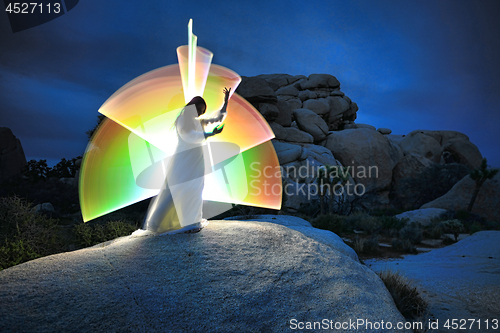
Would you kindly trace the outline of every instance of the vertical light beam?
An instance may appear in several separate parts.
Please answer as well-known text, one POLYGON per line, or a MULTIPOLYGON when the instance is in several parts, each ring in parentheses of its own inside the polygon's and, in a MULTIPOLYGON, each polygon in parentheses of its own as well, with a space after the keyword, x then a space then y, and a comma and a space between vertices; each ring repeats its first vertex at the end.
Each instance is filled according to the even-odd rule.
POLYGON ((193 22, 191 18, 188 24, 188 58, 189 56, 188 63, 188 76, 187 91, 183 94, 185 95, 185 99, 186 105, 195 95, 196 65, 197 38, 192 32, 192 26, 193 22))

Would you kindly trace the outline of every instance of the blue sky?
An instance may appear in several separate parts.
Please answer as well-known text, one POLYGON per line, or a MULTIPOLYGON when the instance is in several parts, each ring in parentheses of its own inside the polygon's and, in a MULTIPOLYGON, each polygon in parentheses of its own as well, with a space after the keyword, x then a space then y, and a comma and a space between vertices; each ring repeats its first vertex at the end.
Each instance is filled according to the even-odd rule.
POLYGON ((82 155, 88 142, 85 131, 94 127, 98 109, 106 99, 127 82, 148 71, 177 62, 176 47, 187 43, 187 22, 192 18, 199 45, 214 52, 213 63, 227 67, 245 76, 273 73, 301 74, 326 73, 336 76, 341 83, 341 90, 360 106, 357 122, 391 128, 395 134, 406 134, 416 129, 454 130, 466 133, 492 165, 500 168, 500 92, 500 0, 467 1, 254 1, 250 2, 196 1, 184 2, 156 1, 138 2, 80 0, 79 4, 65 15, 40 26, 12 34, 5 12, 0 17, 0 126, 11 128, 22 143, 27 159, 46 159, 53 165, 61 159, 82 155))

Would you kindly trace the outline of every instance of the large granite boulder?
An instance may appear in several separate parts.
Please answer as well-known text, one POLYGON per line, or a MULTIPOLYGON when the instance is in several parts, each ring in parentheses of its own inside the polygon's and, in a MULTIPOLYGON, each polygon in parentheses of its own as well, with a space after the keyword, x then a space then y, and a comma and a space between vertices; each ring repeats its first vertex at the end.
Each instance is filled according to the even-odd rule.
POLYGON ((286 137, 286 133, 284 127, 279 124, 275 122, 269 122, 269 124, 275 136, 275 139, 280 140, 284 140, 286 137))
MULTIPOLYGON (((340 91, 340 84, 334 76, 327 74, 313 74, 307 77, 301 75, 293 76, 285 74, 267 74, 254 77, 243 77, 237 91, 258 109, 268 121, 273 121, 285 127, 290 127, 293 119, 291 114, 293 110, 302 108, 311 110, 320 116, 323 121, 327 124, 328 130, 341 130, 344 124, 353 122, 357 116, 358 106, 350 98, 340 91)), ((311 133, 317 142, 315 134, 311 133)))
POLYGON ((441 156, 442 152, 442 148, 440 142, 433 137, 424 133, 425 132, 417 130, 419 131, 414 131, 407 135, 401 140, 400 145, 403 150, 403 153, 406 155, 413 153, 424 157, 435 163, 439 163, 441 156))
POLYGON ((257 77, 242 77, 242 81, 237 88, 236 92, 252 104, 257 105, 260 103, 276 103, 277 101, 276 93, 263 78, 257 77))
POLYGON ((276 139, 279 139, 290 142, 303 143, 313 143, 314 140, 312 135, 308 133, 293 127, 283 127, 280 125, 271 122, 273 131, 275 131, 276 139))
POLYGON ((314 112, 319 115, 325 115, 329 112, 330 106, 328 100, 324 98, 320 98, 322 99, 310 99, 304 102, 302 106, 304 109, 308 109, 314 112))
POLYGON ((447 141, 445 145, 443 145, 443 158, 446 158, 445 163, 452 163, 454 162, 466 165, 472 168, 477 168, 481 163, 482 159, 482 155, 476 145, 468 140, 458 138, 456 139, 452 139, 447 141), (450 156, 447 159, 446 156, 450 156))
POLYGON ((276 104, 266 103, 260 103, 259 106, 258 110, 267 121, 274 121, 279 116, 280 112, 277 105, 276 104))
POLYGON ((276 92, 277 95, 285 95, 297 97, 299 96, 299 90, 293 86, 286 86, 278 89, 276 92))
MULTIPOLYGON (((107 332, 123 331, 146 332, 253 332, 257 331, 290 332, 294 323, 319 321, 326 317, 334 322, 348 322, 354 318, 372 322, 404 322, 384 284, 376 274, 357 260, 351 250, 329 231, 315 231, 307 225, 295 223, 287 227, 275 223, 243 221, 211 221, 209 225, 199 233, 162 236, 125 237, 90 248, 51 256, 31 261, 0 272, 0 331, 39 332, 107 332)), ((348 331, 391 332, 395 330, 372 329, 367 330, 362 326, 348 331)))
POLYGON ((10 129, 5 127, 0 127, 0 183, 10 179, 21 174, 23 169, 27 164, 26 158, 21 144, 20 139, 16 138, 10 129))
POLYGON ((289 106, 292 111, 296 109, 302 108, 302 103, 300 99, 296 97, 279 95, 281 96, 278 96, 278 101, 283 101, 287 102, 289 106))
POLYGON ((325 165, 333 166, 338 164, 334 156, 330 150, 325 147, 319 145, 309 144, 302 144, 303 148, 306 152, 306 155, 312 158, 320 163, 320 164, 325 165))
POLYGON ((353 177, 357 183, 364 185, 366 192, 378 191, 389 188, 392 180, 392 171, 394 167, 403 156, 400 148, 390 142, 387 137, 376 131, 370 129, 360 128, 329 132, 325 147, 331 150, 336 159, 340 161, 345 167, 350 167, 353 177))
POLYGON ((327 99, 330 106, 330 112, 329 116, 334 116, 343 113, 349 109, 350 107, 350 103, 348 99, 346 96, 342 97, 338 96, 329 96, 327 99))
MULTIPOLYGON (((450 210, 462 210, 467 209, 475 188, 475 181, 470 178, 470 176, 466 176, 452 187, 446 194, 428 203, 424 204, 421 208, 440 208, 450 210)), ((500 172, 492 179, 486 181, 481 187, 471 212, 480 215, 491 221, 496 221, 500 215, 500 172)))
POLYGON ((401 180, 408 178, 416 178, 420 173, 433 164, 430 160, 422 156, 413 153, 409 153, 400 159, 393 169, 393 182, 396 186, 401 180))
POLYGON ((387 128, 378 128, 377 131, 384 135, 390 135, 392 132, 392 130, 387 128))
POLYGON ((257 77, 266 80, 271 88, 276 91, 281 87, 291 84, 301 79, 306 79, 306 76, 302 75, 298 75, 294 76, 287 74, 262 74, 255 77, 257 77))
POLYGON ((394 216, 399 219, 408 219, 408 223, 418 223, 424 226, 430 225, 433 219, 439 218, 447 212, 447 210, 438 208, 423 208, 425 209, 420 209, 409 211, 394 216))
POLYGON ((299 145, 288 143, 282 142, 275 140, 271 140, 279 160, 280 165, 292 162, 300 158, 302 154, 302 147, 299 145))
POLYGON ((279 115, 277 117, 274 121, 278 124, 279 124, 285 127, 289 127, 291 126, 292 118, 292 109, 289 103, 288 102, 281 99, 278 99, 278 101, 276 105, 279 111, 279 115))
POLYGON ((302 82, 301 85, 302 90, 316 88, 335 88, 340 87, 340 83, 334 76, 327 74, 312 74, 308 76, 307 80, 302 82))
POLYGON ((265 222, 277 224, 295 230, 299 231, 306 236, 311 238, 330 247, 335 250, 340 252, 354 260, 359 261, 357 254, 351 247, 346 245, 343 240, 339 236, 332 232, 312 227, 311 223, 299 217, 287 215, 253 215, 250 219, 246 216, 237 216, 226 218, 223 220, 235 221, 239 221, 243 219, 246 221, 259 222, 265 222))
POLYGON ((306 109, 297 109, 293 111, 294 117, 299 128, 304 131, 311 134, 314 138, 315 141, 320 141, 326 138, 328 131, 328 127, 324 120, 320 116, 314 112, 310 110, 306 109))
POLYGON ((402 140, 404 139, 405 135, 401 135, 389 134, 390 135, 386 135, 388 139, 392 141, 395 144, 400 145, 402 140))
POLYGON ((375 130, 377 129, 373 126, 368 124, 358 123, 349 123, 351 124, 346 124, 344 127, 344 129, 354 129, 365 128, 373 130, 375 130))
POLYGON ((463 164, 471 168, 477 168, 481 163, 482 159, 482 155, 477 147, 470 141, 468 136, 462 133, 454 131, 444 131, 416 130, 403 137, 391 135, 390 139, 398 143, 402 148, 405 154, 418 154, 429 159, 433 162, 442 164, 457 163, 463 164))
POLYGON ((400 159, 393 169, 391 189, 391 201, 395 206, 403 208, 411 208, 415 202, 415 195, 419 195, 418 190, 415 189, 408 186, 408 180, 413 179, 417 179, 423 171, 432 166, 433 162, 423 156, 412 153, 410 153, 400 159))

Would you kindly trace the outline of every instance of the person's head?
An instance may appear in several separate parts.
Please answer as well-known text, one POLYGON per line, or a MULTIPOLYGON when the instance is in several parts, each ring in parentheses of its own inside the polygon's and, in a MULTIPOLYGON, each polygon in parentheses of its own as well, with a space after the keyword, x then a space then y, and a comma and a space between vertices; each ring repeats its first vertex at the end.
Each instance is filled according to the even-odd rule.
POLYGON ((206 110, 207 106, 205 101, 202 97, 198 96, 194 97, 186 106, 195 104, 197 110, 198 116, 200 116, 204 114, 206 110))

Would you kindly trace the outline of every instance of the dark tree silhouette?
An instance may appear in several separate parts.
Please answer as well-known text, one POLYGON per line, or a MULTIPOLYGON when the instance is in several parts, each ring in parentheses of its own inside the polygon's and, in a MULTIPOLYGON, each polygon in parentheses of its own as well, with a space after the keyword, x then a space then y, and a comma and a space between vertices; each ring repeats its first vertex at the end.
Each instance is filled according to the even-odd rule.
POLYGON ((474 190, 473 195, 469 204, 467 211, 471 212, 474 203, 481 187, 487 179, 491 179, 500 171, 497 169, 489 169, 488 167, 486 158, 483 158, 481 165, 478 168, 471 171, 470 176, 475 182, 476 186, 474 190))

